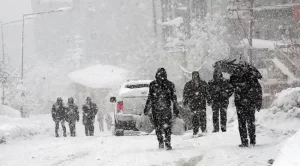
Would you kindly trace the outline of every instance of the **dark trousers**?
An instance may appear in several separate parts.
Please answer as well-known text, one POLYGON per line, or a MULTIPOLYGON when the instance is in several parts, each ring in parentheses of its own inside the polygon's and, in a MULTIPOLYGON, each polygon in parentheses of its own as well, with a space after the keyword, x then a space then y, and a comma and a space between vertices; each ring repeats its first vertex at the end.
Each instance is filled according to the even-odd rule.
POLYGON ((155 127, 157 138, 158 142, 161 143, 165 142, 166 143, 170 143, 171 141, 171 127, 172 123, 171 118, 172 120, 172 115, 171 110, 167 110, 163 111, 155 112, 153 110, 153 119, 155 127), (165 136, 165 140, 164 138, 162 134, 163 134, 164 131, 165 136))
POLYGON ((76 136, 76 121, 69 121, 69 127, 71 136, 74 137, 76 136))
POLYGON ((213 102, 212 106, 213 116, 213 122, 214 132, 219 132, 220 125, 221 123, 221 129, 224 133, 226 130, 227 118, 227 114, 228 102, 226 101, 227 102, 223 101, 225 102, 213 102))
POLYGON ((200 127, 202 132, 206 132, 206 122, 207 124, 206 115, 206 109, 204 110, 192 110, 194 114, 193 114, 192 118, 193 128, 193 134, 196 135, 199 131, 199 127, 200 127))
POLYGON ((66 136, 66 129, 65 124, 65 120, 55 120, 55 133, 57 137, 59 136, 58 132, 59 128, 59 124, 60 122, 63 130, 63 135, 66 136))
POLYGON ((256 136, 255 131, 256 133, 255 118, 255 107, 253 106, 237 106, 237 115, 238 117, 239 131, 242 145, 248 145, 248 135, 249 133, 250 143, 251 144, 256 144, 256 136))
POLYGON ((94 124, 86 124, 85 127, 85 132, 86 136, 94 136, 94 124))

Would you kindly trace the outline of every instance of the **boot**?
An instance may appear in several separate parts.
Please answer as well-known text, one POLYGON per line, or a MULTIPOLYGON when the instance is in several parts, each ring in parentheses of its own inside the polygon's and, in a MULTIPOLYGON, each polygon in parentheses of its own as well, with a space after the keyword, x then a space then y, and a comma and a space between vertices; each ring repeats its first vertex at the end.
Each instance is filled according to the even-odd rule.
POLYGON ((246 144, 241 144, 238 146, 243 148, 244 147, 248 147, 250 145, 246 144))
POLYGON ((164 149, 164 143, 163 142, 159 142, 159 149, 164 149))
POLYGON ((59 134, 57 133, 56 132, 55 137, 59 137, 59 134))
POLYGON ((172 147, 170 142, 166 142, 165 145, 167 150, 172 150, 172 147))
POLYGON ((257 145, 256 144, 256 141, 252 140, 251 142, 250 140, 250 145, 253 146, 257 145))

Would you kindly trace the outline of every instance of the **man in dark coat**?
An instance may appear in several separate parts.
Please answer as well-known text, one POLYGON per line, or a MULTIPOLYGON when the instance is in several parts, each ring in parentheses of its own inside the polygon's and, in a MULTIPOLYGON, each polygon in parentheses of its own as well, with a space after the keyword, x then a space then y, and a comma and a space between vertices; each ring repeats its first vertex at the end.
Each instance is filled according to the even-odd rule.
POLYGON ((232 85, 228 79, 223 78, 222 72, 219 70, 215 70, 213 76, 213 80, 212 80, 208 83, 209 85, 209 89, 210 99, 209 104, 212 104, 213 118, 213 125, 214 129, 213 132, 219 132, 219 118, 221 122, 221 128, 222 132, 226 132, 227 116, 227 110, 229 103, 229 99, 232 94, 233 94, 234 90, 232 85), (220 114, 220 118, 219 117, 220 114))
POLYGON ((233 85, 235 89, 235 103, 237 111, 238 118, 239 124, 239 130, 241 139, 241 143, 240 147, 247 147, 249 143, 248 140, 248 134, 249 136, 251 145, 255 145, 256 143, 256 136, 255 131, 256 133, 255 118, 255 112, 260 110, 262 105, 262 89, 260 84, 257 78, 254 77, 249 74, 244 74, 243 76, 239 77, 235 76, 231 76, 230 81, 233 85))
POLYGON ((74 103, 74 99, 73 98, 69 98, 68 100, 68 104, 66 110, 66 115, 67 119, 66 117, 68 124, 69 122, 69 127, 71 136, 74 137, 76 136, 76 120, 78 123, 79 119, 79 115, 78 106, 74 103))
POLYGON ((208 89, 208 85, 205 81, 201 80, 200 76, 198 72, 194 71, 192 74, 192 80, 186 83, 183 94, 183 103, 185 107, 187 104, 193 113, 192 121, 193 125, 193 134, 195 137, 198 133, 199 129, 200 126, 202 131, 203 132, 207 132, 206 127, 206 104, 209 99, 208 89))
POLYGON ((235 65, 236 60, 230 61, 224 60, 226 61, 222 61, 216 62, 215 67, 218 70, 222 70, 223 72, 227 72, 231 74, 230 81, 234 88, 235 102, 237 113, 239 125, 239 130, 241 141, 240 147, 245 147, 249 146, 248 135, 250 139, 250 144, 254 146, 256 143, 256 136, 255 131, 256 133, 255 118, 255 112, 260 110, 262 106, 262 89, 258 79, 261 79, 262 77, 259 71, 253 66, 247 63, 242 61, 235 65))
POLYGON ((148 114, 150 110, 152 110, 152 114, 155 127, 156 131, 157 138, 159 143, 159 148, 162 149, 166 146, 167 150, 171 150, 172 149, 171 144, 171 127, 172 123, 171 121, 172 117, 171 102, 173 105, 173 112, 177 117, 179 112, 178 110, 178 106, 176 92, 174 83, 173 83, 167 79, 167 74, 165 69, 163 68, 159 68, 155 76, 156 80, 152 81, 150 84, 148 98, 146 104, 144 112, 146 116, 148 114), (164 131, 165 135, 165 141, 162 134, 162 130, 164 131))
POLYGON ((63 136, 65 137, 67 136, 66 131, 65 123, 66 113, 66 109, 63 104, 63 101, 61 97, 58 97, 57 100, 57 102, 53 104, 52 109, 52 116, 53 120, 55 123, 55 136, 58 137, 59 137, 58 131, 59 129, 59 124, 60 122, 63 129, 63 136))
POLYGON ((83 107, 83 124, 85 127, 85 132, 86 136, 94 136, 94 128, 95 116, 97 115, 98 109, 96 104, 92 102, 91 98, 89 97, 87 97, 85 106, 84 104, 83 107))

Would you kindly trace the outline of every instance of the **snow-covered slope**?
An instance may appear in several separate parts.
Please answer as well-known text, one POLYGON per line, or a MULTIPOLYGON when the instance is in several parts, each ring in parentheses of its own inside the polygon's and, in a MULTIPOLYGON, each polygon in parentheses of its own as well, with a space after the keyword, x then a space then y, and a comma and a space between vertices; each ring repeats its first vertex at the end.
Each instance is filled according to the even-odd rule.
POLYGON ((6 143, 11 140, 19 138, 27 138, 33 136, 33 135, 44 134, 48 132, 51 125, 49 122, 51 120, 51 116, 49 115, 45 115, 33 116, 28 119, 21 118, 20 116, 20 112, 9 107, 0 105, 0 144, 2 143, 6 143))
POLYGON ((299 166, 300 164, 299 153, 300 155, 300 129, 296 134, 287 140, 284 146, 281 150, 273 166, 299 166))
POLYGON ((0 116, 5 116, 9 117, 20 118, 21 116, 20 112, 17 110, 13 109, 10 107, 0 104, 0 116))

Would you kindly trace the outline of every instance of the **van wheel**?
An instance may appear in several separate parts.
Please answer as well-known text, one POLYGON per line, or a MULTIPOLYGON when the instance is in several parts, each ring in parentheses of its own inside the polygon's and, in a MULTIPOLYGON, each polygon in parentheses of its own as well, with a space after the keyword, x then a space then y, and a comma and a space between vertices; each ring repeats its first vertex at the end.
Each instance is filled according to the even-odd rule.
POLYGON ((124 130, 120 129, 115 129, 114 131, 114 135, 117 136, 124 136, 124 130))

